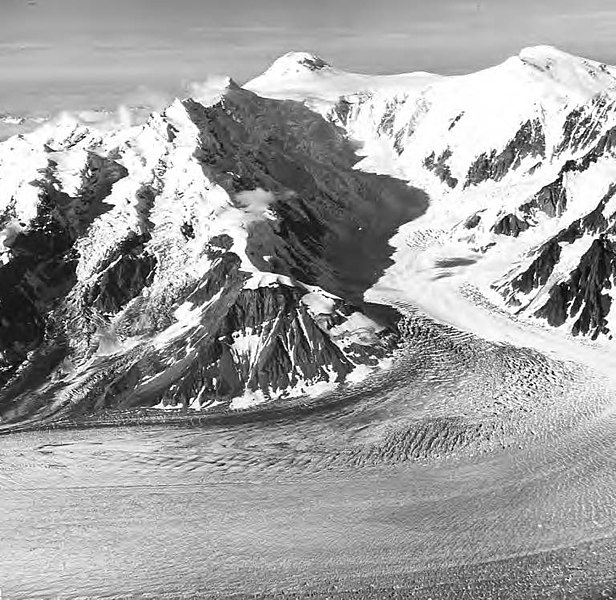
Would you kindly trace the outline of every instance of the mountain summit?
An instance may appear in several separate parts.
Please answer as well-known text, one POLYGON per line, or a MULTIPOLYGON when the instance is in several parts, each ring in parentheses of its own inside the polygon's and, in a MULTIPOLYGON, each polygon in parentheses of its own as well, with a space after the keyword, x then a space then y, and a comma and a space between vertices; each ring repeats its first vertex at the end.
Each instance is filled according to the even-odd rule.
POLYGON ((313 72, 331 68, 331 66, 321 58, 313 54, 306 52, 300 52, 292 51, 278 58, 269 68, 266 73, 272 76, 281 76, 297 74, 307 71, 313 72))

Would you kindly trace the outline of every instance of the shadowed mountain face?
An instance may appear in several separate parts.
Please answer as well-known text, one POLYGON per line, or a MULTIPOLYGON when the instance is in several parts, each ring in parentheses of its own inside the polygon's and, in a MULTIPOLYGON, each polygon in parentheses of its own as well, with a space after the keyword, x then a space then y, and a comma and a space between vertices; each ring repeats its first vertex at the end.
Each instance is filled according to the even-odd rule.
MULTIPOLYGON (((95 219, 112 207, 104 202, 114 183, 126 176, 127 170, 111 159, 89 154, 84 165, 80 188, 74 196, 61 192, 53 173, 56 165, 50 157, 47 169, 42 170, 40 179, 31 183, 39 191, 39 202, 36 215, 25 230, 17 229, 3 240, 11 259, 0 267, 0 354, 2 358, 0 377, 0 384, 4 384, 16 365, 24 361, 28 352, 38 347, 45 337, 46 315, 70 290, 76 281, 77 256, 74 251, 74 244, 95 219)), ((10 224, 10 214, 4 213, 4 224, 10 224)))
POLYGON ((197 156, 206 174, 223 173, 228 180, 222 183, 236 193, 259 188, 272 192, 276 198, 270 208, 276 215, 276 220, 260 220, 250 225, 246 253, 259 270, 286 274, 313 285, 318 285, 357 304, 363 302, 363 293, 377 281, 384 268, 391 264, 389 239, 401 225, 419 216, 427 206, 427 197, 401 180, 355 170, 357 145, 352 143, 343 132, 309 109, 295 102, 264 99, 243 90, 233 88, 227 91, 223 102, 208 108, 189 99, 184 104, 190 117, 199 129, 199 147, 197 156))
POLYGON ((396 311, 363 303, 363 294, 391 263, 392 247, 387 243, 399 226, 421 214, 427 204, 424 194, 393 178, 356 171, 356 147, 339 128, 299 103, 264 99, 231 85, 217 102, 207 106, 192 100, 176 103, 142 127, 102 138, 80 128, 57 140, 32 139, 30 151, 48 162, 35 183, 20 182, 3 217, 5 233, 1 296, 3 373, 0 412, 5 422, 70 418, 116 408, 146 407, 199 409, 218 402, 239 409, 274 398, 319 393, 346 380, 350 374, 375 367, 397 346, 396 311), (36 217, 19 222, 23 190, 34 185, 36 217))

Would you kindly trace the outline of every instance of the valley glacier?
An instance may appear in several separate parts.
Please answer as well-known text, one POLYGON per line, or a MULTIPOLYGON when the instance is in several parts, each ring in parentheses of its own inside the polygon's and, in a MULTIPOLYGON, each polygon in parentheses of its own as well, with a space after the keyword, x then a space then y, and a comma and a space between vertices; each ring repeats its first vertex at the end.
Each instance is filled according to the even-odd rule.
POLYGON ((614 295, 616 271, 616 68, 543 46, 526 49, 496 67, 468 75, 447 77, 426 73, 380 76, 345 73, 310 53, 291 51, 243 87, 228 78, 150 115, 143 124, 99 129, 68 115, 0 143, 0 434, 0 501, 7 509, 0 519, 7 543, 0 553, 0 587, 9 597, 304 598, 616 598, 614 461, 614 295))

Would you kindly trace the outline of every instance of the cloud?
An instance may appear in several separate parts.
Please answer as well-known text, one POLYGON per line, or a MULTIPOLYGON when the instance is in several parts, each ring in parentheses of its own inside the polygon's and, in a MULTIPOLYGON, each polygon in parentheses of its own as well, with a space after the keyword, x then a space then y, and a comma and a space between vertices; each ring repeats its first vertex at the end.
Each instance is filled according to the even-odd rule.
POLYGON ((184 87, 188 96, 205 105, 211 105, 219 100, 231 83, 231 79, 227 76, 217 75, 210 75, 205 80, 199 81, 194 81, 186 83, 184 87))
POLYGON ((135 125, 139 125, 145 122, 148 116, 153 112, 154 108, 150 107, 136 107, 125 104, 119 104, 115 110, 106 110, 106 109, 63 111, 49 118, 46 122, 51 125, 63 125, 70 123, 77 125, 82 125, 101 132, 108 131, 119 131, 135 125))
POLYGON ((235 205, 241 209, 248 217, 247 222, 250 222, 267 218, 269 207, 276 199, 274 193, 260 188, 244 191, 237 193, 234 198, 235 205))
POLYGON ((254 24, 249 25, 226 26, 208 27, 199 26, 190 28, 190 33, 201 35, 218 37, 230 34, 249 35, 277 34, 278 33, 284 34, 288 33, 288 28, 281 26, 254 24))
POLYGON ((102 131, 115 131, 143 124, 153 112, 160 112, 170 104, 172 100, 171 96, 144 86, 140 86, 126 95, 117 105, 114 109, 99 108, 74 110, 62 110, 54 115, 49 115, 43 119, 30 123, 31 119, 26 116, 24 128, 19 133, 28 131, 35 128, 31 125, 40 125, 42 121, 52 124, 72 122, 93 128, 102 131))
POLYGON ((0 42, 0 53, 12 54, 21 52, 44 51, 52 49, 53 45, 27 41, 17 41, 15 42, 0 42))
POLYGON ((276 200, 276 195, 269 191, 259 188, 240 192, 230 198, 231 203, 223 206, 217 216, 219 223, 224 224, 225 229, 234 237, 238 236, 241 238, 252 224, 266 220, 276 220, 275 215, 271 212, 269 207, 276 200))

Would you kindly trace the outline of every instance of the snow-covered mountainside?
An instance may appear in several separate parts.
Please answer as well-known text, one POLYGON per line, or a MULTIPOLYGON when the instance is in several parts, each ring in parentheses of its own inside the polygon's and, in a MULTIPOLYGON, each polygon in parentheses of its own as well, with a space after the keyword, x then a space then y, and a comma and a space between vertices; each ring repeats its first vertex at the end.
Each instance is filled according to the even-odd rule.
POLYGON ((440 314, 461 312, 459 298, 478 298, 527 320, 589 338, 611 339, 614 329, 612 308, 616 270, 616 70, 545 46, 527 49, 499 66, 466 76, 444 77, 423 73, 374 77, 343 72, 308 53, 288 53, 242 89, 231 80, 195 99, 178 100, 140 126, 97 129, 69 117, 0 143, 0 414, 3 424, 141 407, 190 411, 218 406, 240 409, 273 399, 319 394, 346 382, 357 382, 388 362, 400 340, 397 311, 381 304, 400 299, 422 307, 441 304, 440 314))
POLYGON ((567 332, 609 339, 616 328, 611 310, 614 298, 616 195, 616 71, 613 67, 570 55, 550 47, 528 48, 496 67, 465 76, 431 77, 424 74, 366 80, 325 67, 315 71, 309 64, 320 62, 296 55, 297 69, 288 68, 294 55, 283 57, 284 76, 276 65, 245 87, 265 96, 298 98, 298 90, 309 88, 304 102, 347 130, 350 137, 362 143, 360 169, 394 175, 427 191, 431 201, 426 215, 402 228, 393 241, 397 248, 395 264, 381 281, 381 288, 397 289, 412 299, 415 293, 409 274, 430 273, 426 283, 435 282, 435 302, 449 279, 455 287, 475 286, 492 302, 523 318, 561 328, 567 332))

